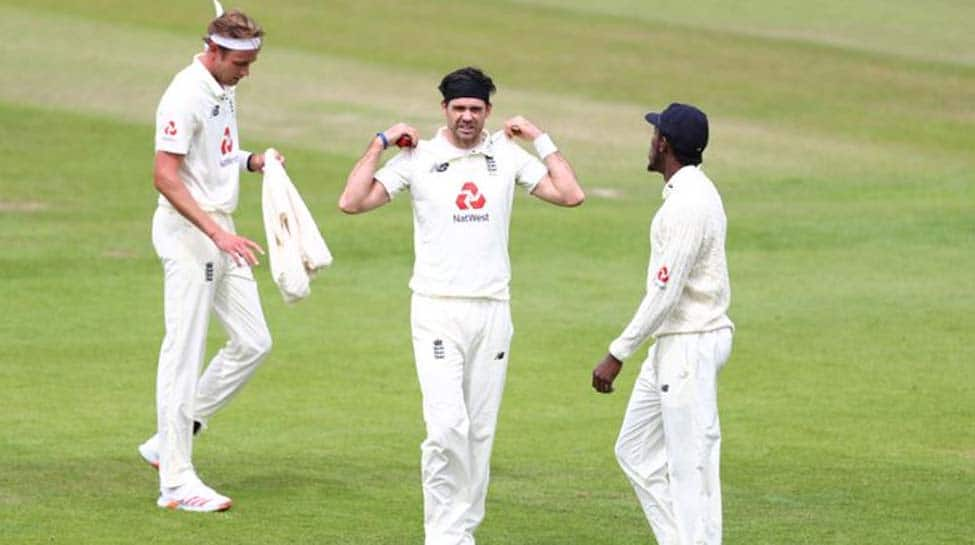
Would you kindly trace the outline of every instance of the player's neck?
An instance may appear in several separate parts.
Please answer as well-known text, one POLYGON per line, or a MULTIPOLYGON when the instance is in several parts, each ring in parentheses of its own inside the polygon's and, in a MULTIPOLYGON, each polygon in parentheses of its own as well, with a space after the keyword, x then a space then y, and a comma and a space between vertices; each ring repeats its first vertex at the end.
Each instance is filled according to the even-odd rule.
POLYGON ((664 178, 665 183, 669 181, 677 172, 687 166, 693 166, 691 165, 685 165, 679 162, 675 156, 669 154, 664 157, 663 166, 662 170, 660 171, 664 178))
POLYGON ((669 182, 672 176, 684 166, 679 163, 675 162, 667 161, 662 172, 665 182, 669 182))

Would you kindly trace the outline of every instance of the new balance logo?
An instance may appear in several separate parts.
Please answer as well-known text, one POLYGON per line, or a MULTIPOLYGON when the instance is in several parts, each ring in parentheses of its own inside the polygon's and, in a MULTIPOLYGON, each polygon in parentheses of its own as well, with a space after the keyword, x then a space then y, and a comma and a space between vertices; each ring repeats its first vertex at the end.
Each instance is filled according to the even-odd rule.
POLYGON ((443 341, 441 339, 437 339, 433 341, 433 349, 434 359, 445 359, 445 350, 443 345, 443 341))

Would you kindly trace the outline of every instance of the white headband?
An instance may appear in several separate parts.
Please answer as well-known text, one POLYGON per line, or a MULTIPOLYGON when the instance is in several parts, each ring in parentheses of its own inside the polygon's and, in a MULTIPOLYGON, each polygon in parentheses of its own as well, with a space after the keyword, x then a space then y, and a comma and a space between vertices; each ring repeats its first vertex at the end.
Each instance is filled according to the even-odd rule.
POLYGON ((241 51, 250 51, 261 49, 262 41, 260 37, 244 39, 230 38, 216 34, 212 34, 208 37, 210 41, 226 49, 241 51))
MULTIPOLYGON (((226 49, 232 50, 245 51, 259 50, 261 48, 262 38, 240 39, 224 37, 217 34, 212 34, 208 37, 210 41, 226 49)), ((223 7, 218 0, 213 0, 216 16, 219 17, 223 15, 224 11, 223 7)))

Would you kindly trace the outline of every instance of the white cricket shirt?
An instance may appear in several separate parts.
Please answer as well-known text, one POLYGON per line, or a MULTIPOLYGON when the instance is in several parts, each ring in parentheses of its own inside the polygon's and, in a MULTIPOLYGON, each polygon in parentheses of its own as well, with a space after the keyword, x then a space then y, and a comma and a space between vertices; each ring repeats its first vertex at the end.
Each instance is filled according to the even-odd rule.
POLYGON ((508 246, 510 217, 515 184, 531 192, 548 171, 544 164, 500 132, 490 135, 484 131, 481 143, 469 150, 458 149, 445 138, 446 128, 441 128, 433 139, 420 141, 416 148, 404 150, 387 162, 375 175, 391 197, 404 190, 410 190, 413 207, 415 264, 410 286, 415 293, 428 296, 509 299, 510 265, 508 246))
POLYGON ((611 354, 622 361, 628 358, 650 336, 658 337, 671 334, 704 332, 734 327, 727 314, 730 303, 730 285, 725 252, 726 218, 721 198, 715 186, 697 166, 685 166, 672 176, 664 188, 664 202, 652 220, 650 232, 651 254, 648 268, 647 293, 631 322, 609 348, 611 354))
MULTIPOLYGON (((179 174, 191 194, 204 211, 232 214, 238 203, 240 169, 245 168, 248 153, 239 149, 234 88, 220 85, 202 64, 201 55, 196 55, 194 62, 176 75, 161 98, 156 115, 155 149, 185 156, 179 174)), ((159 195, 159 205, 171 206, 165 196, 159 195)))

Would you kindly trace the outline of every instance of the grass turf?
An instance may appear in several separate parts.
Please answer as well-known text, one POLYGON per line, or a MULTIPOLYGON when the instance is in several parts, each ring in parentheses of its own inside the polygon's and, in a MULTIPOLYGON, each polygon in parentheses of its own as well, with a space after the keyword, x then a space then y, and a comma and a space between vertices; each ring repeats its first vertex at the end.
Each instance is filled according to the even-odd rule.
MULTIPOLYGON (((516 334, 496 446, 487 518, 477 537, 486 544, 646 544, 650 531, 610 451, 639 361, 628 362, 615 396, 599 397, 588 388, 589 370, 636 308, 646 272, 646 225, 659 200, 659 178, 643 173, 647 133, 640 114, 674 99, 695 101, 711 114, 714 132, 706 168, 722 189, 729 215, 735 349, 721 382, 726 543, 932 544, 969 542, 975 467, 972 325, 975 217, 971 117, 975 72, 964 53, 948 54, 941 45, 957 41, 967 5, 894 3, 890 17, 865 17, 869 3, 854 4, 843 26, 809 14, 761 11, 762 1, 728 19, 718 8, 660 17, 620 0, 593 7, 584 3, 506 2, 489 9, 471 2, 286 2, 249 8, 270 31, 268 47, 240 92, 242 137, 251 150, 274 144, 288 155, 289 170, 316 214, 337 259, 303 304, 286 308, 261 267, 257 273, 276 348, 263 370, 197 443, 195 459, 203 477, 237 502, 232 512, 215 516, 167 513, 154 507, 155 474, 139 463, 134 447, 152 431, 155 359, 161 337, 161 274, 150 245, 152 110, 169 77, 188 61, 209 11, 206 2, 179 0, 154 13, 135 2, 38 0, 29 5, 0 0, 0 30, 23 39, 0 43, 0 165, 0 297, 4 301, 0 329, 0 541, 7 543, 419 543, 422 539, 418 460, 422 426, 409 340, 410 210, 405 198, 364 217, 341 217, 333 207, 347 172, 372 133, 402 118, 428 133, 439 123, 435 85, 442 73, 468 61, 484 66, 500 84, 492 126, 517 111, 547 127, 575 165, 591 199, 579 210, 559 210, 519 195, 512 224, 513 304, 516 334), (939 25, 917 25, 910 41, 889 38, 898 21, 935 17, 955 13, 939 25)), ((245 179, 237 222, 241 232, 260 239, 257 178, 245 179)))

